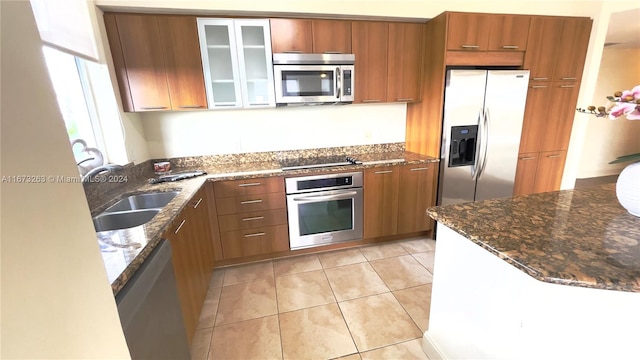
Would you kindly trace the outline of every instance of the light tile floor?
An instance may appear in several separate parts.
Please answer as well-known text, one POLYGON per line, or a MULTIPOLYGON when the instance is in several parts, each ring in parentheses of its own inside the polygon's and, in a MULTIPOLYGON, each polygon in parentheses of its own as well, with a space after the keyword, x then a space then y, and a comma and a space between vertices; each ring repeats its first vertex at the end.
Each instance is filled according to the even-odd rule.
POLYGON ((421 349, 421 336, 428 327, 435 240, 420 238, 309 255, 305 255, 219 269, 214 271, 192 346, 192 359, 243 359, 350 359, 428 359, 421 349))

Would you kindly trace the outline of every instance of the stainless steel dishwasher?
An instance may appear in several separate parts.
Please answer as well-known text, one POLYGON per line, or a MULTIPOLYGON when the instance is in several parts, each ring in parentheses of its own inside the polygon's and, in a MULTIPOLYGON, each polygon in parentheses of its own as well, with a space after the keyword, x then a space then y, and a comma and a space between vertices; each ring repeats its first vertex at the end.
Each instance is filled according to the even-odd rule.
POLYGON ((178 296, 175 277, 171 260, 171 247, 169 241, 161 239, 161 242, 116 297, 116 301, 123 330, 132 359, 190 359, 190 351, 178 296))

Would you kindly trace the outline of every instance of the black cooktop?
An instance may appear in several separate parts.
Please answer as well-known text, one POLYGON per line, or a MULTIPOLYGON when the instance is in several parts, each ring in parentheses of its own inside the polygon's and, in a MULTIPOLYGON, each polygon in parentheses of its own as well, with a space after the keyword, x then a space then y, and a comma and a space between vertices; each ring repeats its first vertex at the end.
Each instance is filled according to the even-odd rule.
POLYGON ((323 157, 300 158, 284 159, 280 161, 280 163, 282 170, 292 170, 314 168, 325 167, 342 166, 360 164, 363 163, 349 156, 321 156, 323 157))

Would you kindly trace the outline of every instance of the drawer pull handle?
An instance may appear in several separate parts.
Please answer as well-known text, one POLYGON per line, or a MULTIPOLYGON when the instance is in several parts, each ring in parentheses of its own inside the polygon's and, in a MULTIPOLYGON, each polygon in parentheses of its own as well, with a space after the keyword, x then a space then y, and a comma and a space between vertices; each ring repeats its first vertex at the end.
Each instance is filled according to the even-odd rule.
POLYGON ((243 218, 242 221, 246 221, 261 220, 265 218, 262 216, 256 216, 258 217, 243 218))
POLYGON ((240 204, 249 204, 260 203, 264 200, 259 199, 257 200, 249 200, 240 202, 240 204))
POLYGON ((262 184, 263 183, 258 182, 256 183, 250 183, 240 184, 237 186, 242 187, 258 186, 262 184))
POLYGON ((378 99, 365 99, 361 101, 364 103, 369 103, 380 102, 380 100, 378 99))
POLYGON ((199 105, 180 105, 179 108, 191 109, 202 108, 205 106, 199 105))
POLYGON ((328 54, 343 54, 343 52, 339 51, 326 51, 323 53, 328 54))
POLYGON ((560 88, 573 88, 576 86, 574 85, 561 85, 560 88))
POLYGON ((265 232, 261 232, 259 233, 245 234, 244 236, 245 238, 254 237, 263 236, 267 234, 265 232))
POLYGON ((375 174, 384 174, 391 173, 394 171, 390 170, 387 170, 383 171, 377 171, 373 173, 375 174))
POLYGON ((547 158, 558 158, 561 156, 559 155, 548 155, 547 158))
POLYGON ((193 208, 196 209, 197 209, 197 208, 200 204, 202 202, 203 198, 201 198, 194 204, 193 208))
POLYGON ((578 78, 574 77, 562 77, 561 80, 575 80, 578 78))
POLYGON ((516 45, 503 45, 502 48, 505 49, 517 49, 520 47, 516 45))
POLYGON ((545 85, 533 85, 532 88, 547 88, 547 86, 545 85))
POLYGON ((414 101, 414 98, 398 98, 400 99, 396 99, 396 101, 401 102, 410 101, 414 101))
POLYGON ((178 234, 178 233, 186 222, 186 220, 182 220, 180 224, 176 230, 175 229, 174 234, 178 234))
POLYGON ((479 48, 479 45, 463 45, 460 47, 467 49, 474 49, 479 48))
POLYGON ((533 160, 536 158, 534 157, 522 157, 518 159, 522 160, 533 160))
POLYGON ((426 167, 421 167, 423 168, 411 168, 410 171, 420 171, 427 170, 430 168, 426 167))
POLYGON ((532 80, 537 81, 549 80, 547 79, 549 78, 543 77, 536 77, 532 78, 532 80))
POLYGON ((154 110, 167 109, 167 107, 163 106, 151 106, 147 107, 141 107, 141 109, 146 110, 154 110))
POLYGON ((285 50, 284 53, 288 53, 299 54, 304 53, 300 50, 285 50))

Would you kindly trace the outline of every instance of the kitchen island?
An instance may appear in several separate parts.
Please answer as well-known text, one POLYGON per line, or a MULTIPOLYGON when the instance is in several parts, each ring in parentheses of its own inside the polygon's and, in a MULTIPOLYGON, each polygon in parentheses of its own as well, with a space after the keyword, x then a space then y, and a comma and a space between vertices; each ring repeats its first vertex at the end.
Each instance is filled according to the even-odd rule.
POLYGON ((424 350, 430 358, 463 359, 576 359, 615 359, 640 358, 640 348, 636 346, 640 321, 640 219, 627 213, 617 202, 614 184, 609 184, 585 189, 562 191, 429 208, 426 213, 437 221, 436 250, 429 330, 424 334, 424 350))

